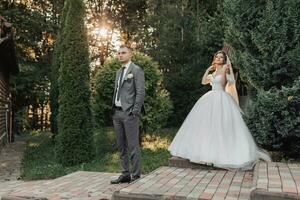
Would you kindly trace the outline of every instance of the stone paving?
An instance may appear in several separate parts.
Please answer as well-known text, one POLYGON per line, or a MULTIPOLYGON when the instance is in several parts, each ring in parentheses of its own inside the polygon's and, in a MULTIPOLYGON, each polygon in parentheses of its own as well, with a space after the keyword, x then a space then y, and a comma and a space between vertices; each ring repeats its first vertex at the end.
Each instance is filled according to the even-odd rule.
POLYGON ((125 199, 124 196, 128 199, 212 199, 216 200, 223 199, 236 199, 245 200, 250 198, 250 193, 253 186, 252 181, 253 174, 252 171, 238 171, 216 170, 194 169, 170 167, 162 167, 134 183, 122 189, 114 194, 114 199, 125 199))
POLYGON ((28 182, 20 181, 12 181, 0 182, 0 196, 10 199, 9 197, 25 197, 22 199, 28 199, 29 197, 44 198, 51 200, 55 200, 72 199, 76 200, 83 199, 91 200, 108 199, 120 200, 129 199, 187 199, 211 199, 216 200, 223 199, 230 200, 237 199, 241 200, 252 199, 300 199, 299 195, 300 187, 300 166, 296 164, 275 163, 271 162, 261 162, 256 167, 254 171, 233 171, 210 169, 198 169, 171 167, 161 167, 133 183, 129 184, 110 185, 110 180, 117 178, 119 174, 113 173, 89 172, 79 171, 53 180, 33 181, 28 182))
POLYGON ((20 181, 6 182, 0 183, 0 195, 6 199, 13 199, 13 197, 22 197, 25 199, 30 197, 41 198, 46 198, 50 200, 60 200, 65 199, 82 200, 86 199, 89 200, 110 199, 113 192, 118 190, 128 185, 127 183, 123 184, 113 185, 110 184, 110 180, 115 179, 119 176, 119 174, 113 173, 87 172, 85 171, 79 171, 53 180, 33 181, 26 182, 20 181))
POLYGON ((141 179, 131 184, 110 185, 110 180, 118 177, 118 174, 93 172, 87 172, 79 171, 57 179, 45 181, 32 181, 30 182, 16 181, 0 183, 0 196, 13 197, 24 197, 46 198, 50 200, 67 199, 72 199, 76 200, 83 199, 93 200, 100 199, 111 199, 112 194, 116 191, 120 191, 115 194, 114 199, 119 199, 124 197, 128 199, 133 199, 135 195, 142 199, 148 199, 153 196, 157 199, 165 198, 178 199, 223 199, 249 199, 252 182, 252 172, 234 172, 223 170, 210 170, 188 169, 169 167, 160 167, 160 168, 141 179))
POLYGON ((299 193, 300 191, 300 165, 298 164, 289 163, 269 162, 261 162, 256 165, 255 172, 254 180, 253 182, 255 186, 255 191, 253 191, 253 195, 260 196, 260 199, 265 199, 269 196, 269 199, 300 199, 299 193))

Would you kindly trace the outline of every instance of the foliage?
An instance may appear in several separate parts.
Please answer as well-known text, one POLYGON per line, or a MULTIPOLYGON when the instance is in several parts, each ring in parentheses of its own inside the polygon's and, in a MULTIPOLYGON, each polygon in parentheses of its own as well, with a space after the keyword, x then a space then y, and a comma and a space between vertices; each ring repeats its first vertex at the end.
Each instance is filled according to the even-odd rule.
POLYGON ((67 0, 65 5, 70 9, 64 10, 66 13, 65 23, 62 30, 62 34, 64 37, 60 51, 61 60, 59 72, 58 89, 59 87, 59 99, 58 134, 56 142, 57 157, 60 163, 64 165, 73 165, 89 161, 92 156, 92 129, 90 103, 89 72, 89 59, 88 46, 84 22, 85 10, 83 2, 80 0, 67 0))
POLYGON ((283 85, 287 87, 292 86, 294 80, 300 75, 300 71, 298 65, 299 61, 300 41, 299 43, 300 31, 300 26, 298 22, 300 19, 300 13, 298 12, 300 5, 296 1, 290 0, 261 1, 257 0, 248 1, 236 0, 224 0, 224 17, 228 24, 226 35, 226 42, 232 45, 235 50, 235 55, 234 59, 236 64, 241 68, 241 72, 244 78, 254 87, 258 90, 268 90, 275 86, 278 90, 283 85))
POLYGON ((231 45, 235 51, 233 59, 240 68, 242 77, 246 80, 251 88, 255 88, 257 94, 249 106, 248 115, 248 125, 259 144, 271 150, 281 151, 287 155, 299 157, 299 97, 299 83, 300 71, 298 65, 299 61, 300 43, 300 26, 298 22, 300 20, 299 5, 296 1, 288 0, 261 1, 257 0, 248 1, 236 0, 225 0, 223 5, 224 9, 223 15, 228 24, 226 31, 225 41, 231 45))
MULTIPOLYGON (((207 87, 202 87, 199 83, 204 70, 210 63, 212 53, 221 48, 223 44, 222 29, 215 13, 217 6, 222 0, 204 1, 189 1, 137 0, 117 0, 106 2, 102 1, 86 0, 88 8, 87 24, 89 29, 89 44, 91 55, 91 59, 94 63, 93 67, 99 67, 98 60, 102 67, 105 58, 113 54, 114 49, 111 41, 100 43, 91 36, 95 28, 106 27, 116 33, 120 32, 121 41, 136 42, 138 50, 149 55, 158 61, 164 77, 163 85, 170 93, 170 97, 174 103, 175 111, 171 119, 173 125, 179 125, 200 95, 207 91, 207 87), (187 92, 182 93, 182 89, 187 92)), ((59 21, 61 13, 63 1, 53 0, 45 1, 29 1, 25 5, 24 1, 5 1, 0 3, 0 9, 8 20, 14 23, 17 30, 17 47, 18 55, 21 66, 21 74, 13 81, 14 87, 13 92, 17 94, 15 104, 16 110, 32 105, 36 116, 39 107, 49 103, 49 81, 51 81, 50 101, 52 110, 51 123, 53 132, 56 132, 57 99, 58 93, 56 80, 58 67, 56 63, 59 57, 58 46, 51 59, 53 41, 57 40, 56 45, 60 46, 59 37, 56 37, 58 27, 61 27, 59 21), (42 50, 41 43, 47 47, 42 50)), ((31 128, 40 125, 34 120, 31 124, 31 128)))
POLYGON ((273 150, 280 151, 284 152, 285 154, 299 158, 300 148, 300 79, 297 79, 292 87, 288 88, 284 87, 280 90, 274 89, 269 91, 265 91, 259 92, 256 99, 251 106, 248 111, 248 123, 249 127, 257 140, 259 144, 273 150))
MULTIPOLYGON (((11 91, 13 98, 13 110, 17 114, 16 118, 22 118, 24 113, 28 113, 27 109, 31 106, 34 116, 37 116, 38 108, 47 105, 49 98, 49 82, 50 60, 52 49, 52 40, 53 34, 56 28, 57 17, 60 10, 61 1, 54 0, 52 1, 0 1, 0 14, 9 22, 13 24, 13 26, 16 30, 16 36, 15 38, 17 57, 21 73, 11 78, 11 91)), ((23 128, 39 129, 42 123, 37 123, 40 119, 36 117, 32 119, 27 117, 22 120, 18 120, 20 129, 19 131, 23 131, 23 128)))
MULTIPOLYGON (((51 132, 56 135, 58 132, 57 121, 59 105, 58 104, 59 90, 58 86, 59 72, 61 61, 62 63, 61 56, 61 52, 63 41, 64 36, 62 33, 58 33, 58 34, 57 38, 55 42, 53 54, 52 61, 50 76, 51 87, 50 90, 50 103, 51 115, 50 119, 51 125, 51 132)), ((66 5, 64 7, 64 12, 63 10, 64 15, 62 15, 61 23, 61 30, 63 30, 63 27, 62 27, 65 23, 66 17, 66 12, 68 11, 69 7, 68 1, 66 1, 66 5)))
POLYGON ((116 34, 120 36, 121 42, 137 42, 139 37, 144 37, 147 35, 145 33, 149 27, 146 22, 147 8, 147 0, 114 0, 110 1, 86 0, 87 8, 87 25, 90 33, 89 38, 89 44, 91 51, 91 61, 95 68, 101 67, 104 63, 107 58, 113 55, 114 52, 117 45, 115 43, 111 38, 116 34), (97 34, 97 29, 107 29, 107 35, 105 36, 97 34))
MULTIPOLYGON (((205 69, 210 65, 212 54, 223 46, 223 27, 224 23, 220 23, 219 13, 216 14, 217 7, 222 0, 204 1, 184 1, 178 0, 172 1, 154 0, 142 1, 132 0, 134 1, 121 0, 111 1, 107 3, 91 0, 87 2, 94 16, 98 16, 99 20, 98 24, 102 26, 104 21, 108 22, 108 27, 120 31, 121 35, 120 37, 121 41, 132 42, 137 44, 137 50, 151 56, 155 60, 159 62, 160 69, 162 69, 164 78, 163 83, 165 87, 170 93, 171 100, 174 104, 174 113, 171 119, 170 125, 178 126, 186 116, 188 112, 200 95, 207 91, 207 87, 203 87, 200 83, 205 69)), ((101 52, 97 53, 101 58, 104 50, 101 42, 101 52)), ((88 20, 91 22, 92 18, 88 20)))
POLYGON ((152 56, 154 60, 157 60, 163 72, 164 78, 163 82, 166 88, 170 93, 171 99, 174 105, 174 113, 170 121, 170 125, 177 126, 181 124, 192 107, 200 96, 206 92, 208 88, 201 85, 201 78, 205 70, 210 64, 213 53, 218 50, 223 46, 223 32, 222 28, 224 24, 220 22, 217 14, 217 7, 218 3, 199 1, 168 1, 154 0, 149 7, 149 17, 148 21, 153 31, 145 38, 140 46, 144 47, 142 50, 152 56))
MULTIPOLYGON (((145 84, 146 96, 145 101, 146 115, 142 117, 143 124, 147 124, 148 128, 151 130, 156 130, 165 125, 171 113, 172 109, 171 103, 169 99, 169 95, 167 91, 163 89, 161 83, 162 79, 162 75, 158 68, 158 64, 151 59, 151 58, 140 53, 136 53, 133 57, 133 62, 139 66, 144 70, 145 76, 145 84)), ((120 65, 116 58, 114 58, 107 61, 103 67, 103 68, 99 70, 94 80, 95 84, 94 106, 93 104, 94 110, 95 120, 98 126, 111 125, 112 106, 112 102, 114 87, 115 75, 117 70, 119 69, 120 65)))
POLYGON ((118 70, 120 63, 116 60, 118 59, 109 59, 105 64, 97 73, 92 81, 94 86, 93 91, 93 109, 94 117, 96 124, 96 126, 100 127, 106 125, 112 125, 112 120, 111 116, 112 114, 112 101, 114 89, 114 84, 116 72, 118 70))
POLYGON ((56 43, 54 49, 53 58, 51 67, 50 82, 51 80, 50 93, 50 104, 51 114, 50 118, 51 128, 51 132, 56 135, 58 132, 57 123, 58 109, 58 101, 59 93, 58 84, 59 66, 60 60, 59 62, 60 54, 60 50, 59 52, 60 47, 59 45, 61 41, 60 37, 60 35, 56 41, 56 43))

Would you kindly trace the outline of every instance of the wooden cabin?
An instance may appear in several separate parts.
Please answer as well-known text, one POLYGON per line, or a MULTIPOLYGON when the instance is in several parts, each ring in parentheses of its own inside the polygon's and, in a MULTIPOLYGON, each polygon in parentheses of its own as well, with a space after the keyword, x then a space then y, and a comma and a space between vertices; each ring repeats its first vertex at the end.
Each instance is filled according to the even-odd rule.
POLYGON ((18 73, 19 70, 17 62, 15 49, 14 38, 14 30, 12 24, 8 22, 0 15, 0 145, 9 142, 13 142, 14 139, 13 132, 12 108, 11 103, 12 105, 12 100, 10 92, 9 81, 11 75, 18 73))

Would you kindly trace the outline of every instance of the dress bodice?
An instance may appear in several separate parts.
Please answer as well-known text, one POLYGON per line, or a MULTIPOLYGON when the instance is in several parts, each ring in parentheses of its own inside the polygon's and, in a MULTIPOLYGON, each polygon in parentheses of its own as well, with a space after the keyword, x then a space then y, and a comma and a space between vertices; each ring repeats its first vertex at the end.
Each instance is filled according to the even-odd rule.
POLYGON ((218 75, 214 75, 210 74, 208 77, 210 81, 211 87, 212 85, 212 90, 223 90, 224 92, 225 88, 226 79, 225 81, 225 75, 220 74, 218 75))

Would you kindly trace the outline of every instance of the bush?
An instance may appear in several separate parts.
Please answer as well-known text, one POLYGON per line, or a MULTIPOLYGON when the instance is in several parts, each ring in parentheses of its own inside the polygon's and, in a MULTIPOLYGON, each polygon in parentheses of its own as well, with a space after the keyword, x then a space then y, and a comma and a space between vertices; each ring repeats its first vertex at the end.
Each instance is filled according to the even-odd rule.
POLYGON ((263 91, 258 94, 253 104, 248 108, 247 113, 248 117, 247 122, 250 129, 256 139, 257 143, 271 150, 278 151, 282 151, 285 155, 293 157, 299 157, 300 153, 300 79, 297 79, 293 87, 287 88, 284 87, 280 90, 273 89, 269 91, 263 91))
MULTIPOLYGON (((162 75, 158 68, 158 64, 149 57, 140 53, 135 53, 133 57, 133 62, 139 66, 144 70, 145 76, 145 82, 146 96, 145 101, 146 115, 142 117, 142 121, 144 125, 146 124, 149 129, 153 131, 158 129, 165 125, 172 111, 172 105, 169 98, 169 93, 163 89, 161 83, 162 79, 162 75)), ((97 73, 94 80, 94 100, 93 109, 95 117, 95 121, 97 126, 107 126, 112 124, 112 101, 114 88, 114 84, 116 71, 120 68, 120 64, 115 57, 107 61, 104 65, 97 73)))

